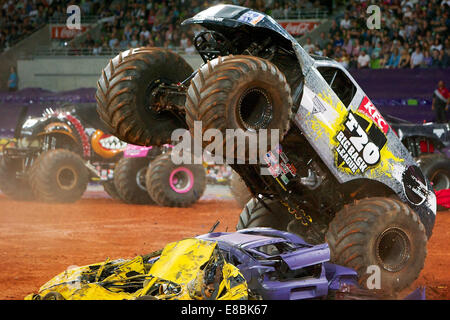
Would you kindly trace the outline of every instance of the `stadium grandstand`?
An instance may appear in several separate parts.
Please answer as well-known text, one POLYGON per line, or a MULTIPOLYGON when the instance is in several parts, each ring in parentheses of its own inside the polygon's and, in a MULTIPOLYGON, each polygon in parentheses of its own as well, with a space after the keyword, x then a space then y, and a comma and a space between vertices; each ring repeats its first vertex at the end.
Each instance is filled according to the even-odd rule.
MULTIPOLYGON (((120 52, 133 47, 152 46, 168 48, 179 53, 195 68, 202 63, 191 41, 199 29, 181 26, 182 21, 215 4, 226 3, 245 6, 271 15, 290 33, 295 37, 310 54, 329 57, 338 61, 346 67, 381 108, 389 106, 399 112, 398 106, 411 104, 428 106, 431 111, 431 95, 438 80, 446 80, 449 85, 450 49, 449 31, 450 25, 449 10, 450 0, 312 0, 232 0, 226 1, 204 0, 84 0, 74 1, 52 0, 0 0, 0 92, 0 103, 46 101, 35 93, 41 90, 60 92, 83 89, 86 94, 74 94, 75 101, 95 102, 93 92, 102 69, 110 59, 120 52), (367 26, 368 13, 366 8, 375 3, 381 11, 381 28, 370 30, 367 26), (81 25, 79 29, 68 29, 67 22, 72 13, 67 10, 72 4, 80 8, 81 25), (33 97, 20 91, 33 89, 33 97), (10 91, 19 90, 18 94, 6 94, 10 91), (398 89, 392 90, 393 84, 398 89)), ((429 116, 419 112, 416 121, 429 116)))
MULTIPOLYGON (((293 20, 330 19, 333 8, 340 8, 340 14, 334 15, 330 27, 313 37, 307 37, 304 44, 306 50, 313 54, 330 57, 341 62, 348 68, 438 68, 449 66, 450 49, 449 32, 450 23, 449 12, 449 1, 435 0, 394 0, 376 1, 381 8, 383 28, 371 30, 366 27, 368 1, 291 1, 235 0, 219 2, 246 6, 269 14, 279 20, 293 20)), ((196 30, 183 29, 180 25, 181 21, 220 1, 178 0, 167 1, 163 0, 156 1, 90 0, 69 2, 54 0, 19 1, 4 0, 0 2, 0 50, 7 50, 46 24, 57 25, 63 24, 67 19, 67 6, 71 4, 80 5, 84 35, 72 33, 76 38, 70 40, 70 31, 54 28, 52 36, 54 40, 50 46, 38 46, 34 54, 75 55, 113 55, 129 48, 143 46, 157 46, 192 54, 196 52, 191 40, 196 30), (61 36, 66 31, 69 36, 61 36)))

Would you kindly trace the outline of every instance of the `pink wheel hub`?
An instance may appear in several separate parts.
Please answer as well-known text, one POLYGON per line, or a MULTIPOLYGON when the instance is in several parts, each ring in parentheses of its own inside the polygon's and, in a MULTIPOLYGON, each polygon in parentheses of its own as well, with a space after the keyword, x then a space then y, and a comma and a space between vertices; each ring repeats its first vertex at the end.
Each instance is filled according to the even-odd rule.
POLYGON ((188 169, 184 167, 179 167, 172 171, 169 178, 169 182, 170 186, 175 192, 180 193, 186 193, 190 191, 193 187, 194 185, 194 176, 191 170, 188 169))

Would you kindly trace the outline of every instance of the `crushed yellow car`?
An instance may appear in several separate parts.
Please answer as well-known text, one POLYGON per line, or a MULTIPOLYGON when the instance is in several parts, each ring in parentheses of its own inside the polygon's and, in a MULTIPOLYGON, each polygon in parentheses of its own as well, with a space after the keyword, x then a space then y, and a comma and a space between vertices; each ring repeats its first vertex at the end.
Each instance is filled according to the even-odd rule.
POLYGON ((215 242, 201 240, 192 238, 168 244, 163 250, 129 260, 114 260, 71 269, 63 272, 49 281, 40 288, 38 293, 26 296, 25 300, 140 300, 153 299, 176 300, 248 300, 248 289, 246 281, 237 268, 225 260, 215 242))

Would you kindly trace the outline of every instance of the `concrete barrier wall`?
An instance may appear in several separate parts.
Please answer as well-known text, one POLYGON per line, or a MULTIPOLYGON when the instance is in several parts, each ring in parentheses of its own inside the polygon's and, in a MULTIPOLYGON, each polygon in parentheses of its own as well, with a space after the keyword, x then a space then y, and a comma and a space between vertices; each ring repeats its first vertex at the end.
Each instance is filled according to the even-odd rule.
POLYGON ((9 76, 11 66, 17 67, 17 61, 32 54, 37 46, 50 46, 51 42, 50 35, 50 30, 48 25, 46 25, 25 39, 21 41, 8 50, 4 52, 0 53, 0 89, 7 89, 7 80, 9 76))
MULTIPOLYGON (((110 57, 87 57, 83 56, 57 57, 47 57, 37 58, 30 60, 18 60, 17 65, 19 80, 19 87, 20 89, 37 87, 54 91, 65 91, 74 89, 95 87, 102 70, 108 64, 110 57)), ((202 59, 197 55, 183 55, 187 62, 195 69, 201 65, 202 59)))

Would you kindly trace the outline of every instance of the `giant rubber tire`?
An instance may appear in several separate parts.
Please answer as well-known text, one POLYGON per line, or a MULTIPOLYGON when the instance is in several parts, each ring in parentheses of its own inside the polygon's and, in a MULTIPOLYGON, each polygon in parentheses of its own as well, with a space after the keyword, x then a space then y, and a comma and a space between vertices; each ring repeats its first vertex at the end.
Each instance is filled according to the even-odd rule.
POLYGON ((34 198, 28 179, 18 179, 16 176, 16 171, 20 168, 17 166, 21 165, 21 161, 9 161, 1 156, 0 161, 0 190, 7 196, 13 199, 22 201, 31 200, 34 198))
POLYGON ((112 199, 117 200, 121 200, 120 196, 119 195, 115 186, 114 181, 111 181, 109 180, 102 183, 104 190, 112 199))
MULTIPOLYGON (((367 198, 346 206, 337 213, 329 225, 329 229, 326 234, 326 240, 330 248, 331 256, 331 262, 352 268, 358 272, 360 284, 366 287, 366 281, 373 271, 368 272, 368 266, 378 265, 381 272, 381 289, 386 292, 396 293, 412 284, 422 270, 427 252, 426 246, 427 240, 425 229, 417 215, 409 206, 393 198, 386 198, 376 197, 374 198, 367 198), (402 231, 404 239, 408 239, 410 251, 408 260, 403 261, 395 261, 396 265, 394 264, 388 267, 388 259, 382 260, 383 252, 376 249, 389 242, 388 234, 393 233, 400 234, 398 230, 402 231)), ((402 255, 394 255, 394 259, 402 255)))
POLYGON ((148 99, 150 95, 149 86, 159 80, 167 81, 175 84, 183 81, 191 75, 193 71, 190 65, 179 55, 169 50, 164 49, 143 47, 132 49, 122 52, 110 61, 104 69, 98 82, 96 95, 97 105, 97 111, 100 117, 110 129, 112 133, 120 139, 129 143, 140 145, 155 145, 159 146, 170 142, 172 131, 178 128, 185 128, 186 124, 176 116, 169 112, 162 114, 149 109, 148 99))
POLYGON ((137 182, 137 175, 140 170, 148 167, 149 163, 149 158, 123 158, 115 165, 114 176, 114 183, 120 199, 126 203, 133 204, 153 204, 155 203, 147 192, 146 188, 142 189, 137 182))
MULTIPOLYGON (((219 57, 203 65, 192 80, 188 90, 186 102, 186 120, 192 135, 203 133, 209 129, 218 129, 225 135, 227 129, 267 129, 267 146, 271 145, 269 130, 278 129, 278 138, 280 142, 288 130, 292 113, 292 101, 290 87, 281 71, 273 64, 265 59, 249 56, 231 56, 219 57), (258 125, 258 121, 252 128, 244 119, 243 113, 239 106, 252 91, 264 97, 272 107, 272 118, 267 117, 268 121, 262 120, 262 124, 258 125), (194 133, 194 121, 202 121, 202 132, 194 133)), ((237 142, 232 150, 226 150, 226 139, 223 139, 223 150, 215 150, 216 154, 223 156, 234 153, 237 147, 237 142)), ((258 140, 257 131, 248 130, 251 135, 258 140)), ((249 158, 248 153, 244 156, 233 156, 244 160, 249 158)), ((209 145, 211 141, 203 141, 203 147, 209 145)))
POLYGON ((252 197, 252 195, 249 191, 249 190, 244 181, 235 171, 233 171, 230 180, 230 191, 237 203, 238 203, 239 207, 244 208, 245 205, 249 202, 252 197))
POLYGON ((435 182, 438 177, 437 175, 441 176, 442 185, 433 186, 436 191, 444 189, 450 189, 450 159, 442 155, 438 154, 433 154, 429 155, 424 155, 419 158, 418 162, 423 173, 431 182, 435 182))
POLYGON ((206 175, 204 167, 198 164, 183 164, 177 165, 172 162, 170 153, 165 153, 155 158, 151 163, 146 175, 147 190, 156 203, 162 206, 173 207, 189 207, 200 199, 204 192, 206 187, 206 175), (189 191, 182 193, 178 193, 170 186, 170 177, 173 171, 179 169, 186 170, 192 173, 194 181, 189 191))
POLYGON ((77 201, 81 198, 87 187, 89 180, 89 173, 82 158, 77 154, 71 151, 63 149, 57 149, 43 152, 35 161, 30 171, 30 184, 36 199, 45 202, 68 203, 77 201), (64 172, 59 170, 68 170, 75 181, 65 188, 60 181, 62 172, 64 172))
POLYGON ((289 214, 286 208, 281 205, 278 201, 264 199, 266 205, 271 209, 269 211, 262 203, 255 198, 252 198, 245 206, 240 215, 236 230, 258 227, 269 227, 286 232, 288 224, 292 219, 292 215, 289 214))

